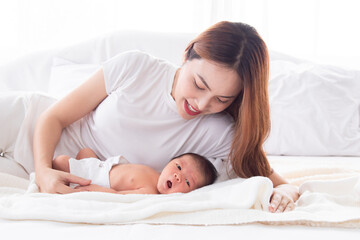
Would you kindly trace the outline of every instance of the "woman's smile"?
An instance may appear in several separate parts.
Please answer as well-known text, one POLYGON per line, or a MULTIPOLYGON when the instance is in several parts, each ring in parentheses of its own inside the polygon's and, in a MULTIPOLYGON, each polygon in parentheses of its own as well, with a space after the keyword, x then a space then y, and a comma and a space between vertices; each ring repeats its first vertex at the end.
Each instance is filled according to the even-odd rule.
POLYGON ((223 66, 220 66, 212 62, 205 59, 195 59, 190 61, 185 62, 179 70, 175 73, 173 86, 171 94, 176 103, 178 112, 181 117, 187 120, 201 116, 201 115, 217 113, 225 110, 234 100, 241 90, 241 82, 238 76, 237 72, 223 66))
POLYGON ((192 116, 197 115, 201 113, 202 112, 196 109, 196 108, 189 104, 187 100, 185 100, 184 103, 184 108, 187 113, 192 116))

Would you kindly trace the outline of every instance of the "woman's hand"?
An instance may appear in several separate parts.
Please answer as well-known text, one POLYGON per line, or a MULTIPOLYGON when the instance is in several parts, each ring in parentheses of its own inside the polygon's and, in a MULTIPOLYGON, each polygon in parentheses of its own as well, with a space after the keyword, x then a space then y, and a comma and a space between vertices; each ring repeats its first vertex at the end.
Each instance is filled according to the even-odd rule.
POLYGON ((278 213, 279 212, 290 211, 294 209, 295 207, 295 203, 299 197, 299 191, 298 187, 295 186, 290 184, 281 184, 274 188, 270 201, 269 211, 278 213))
POLYGON ((73 183, 81 185, 89 185, 91 182, 91 180, 87 180, 76 176, 69 173, 56 170, 49 168, 45 168, 40 171, 36 171, 36 182, 39 187, 41 192, 50 193, 59 193, 61 194, 77 192, 82 191, 78 189, 74 189, 68 186, 70 184, 68 183, 73 183))

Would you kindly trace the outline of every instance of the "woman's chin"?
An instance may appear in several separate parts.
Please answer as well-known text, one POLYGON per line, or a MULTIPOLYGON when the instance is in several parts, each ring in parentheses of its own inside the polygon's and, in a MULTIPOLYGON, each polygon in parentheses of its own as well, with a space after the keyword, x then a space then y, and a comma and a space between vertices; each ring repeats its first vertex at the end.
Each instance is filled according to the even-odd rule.
POLYGON ((190 115, 183 110, 184 111, 179 112, 178 110, 178 113, 180 116, 181 117, 185 120, 190 120, 195 118, 199 116, 200 115, 190 115))

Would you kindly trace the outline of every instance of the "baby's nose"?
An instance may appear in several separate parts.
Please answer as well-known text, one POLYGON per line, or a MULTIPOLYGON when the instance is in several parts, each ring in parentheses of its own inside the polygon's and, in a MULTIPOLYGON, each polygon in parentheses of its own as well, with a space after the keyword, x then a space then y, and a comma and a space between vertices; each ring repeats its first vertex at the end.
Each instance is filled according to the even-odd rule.
POLYGON ((177 182, 181 182, 181 177, 179 173, 176 173, 175 172, 174 177, 177 182))

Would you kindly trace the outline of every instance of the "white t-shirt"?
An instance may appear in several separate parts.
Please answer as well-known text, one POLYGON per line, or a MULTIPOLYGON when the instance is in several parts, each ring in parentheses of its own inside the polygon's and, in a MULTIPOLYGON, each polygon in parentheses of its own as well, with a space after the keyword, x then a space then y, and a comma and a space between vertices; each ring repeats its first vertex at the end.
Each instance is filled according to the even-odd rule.
MULTIPOLYGON (((54 157, 64 154, 74 157, 81 148, 88 147, 94 150, 98 157, 102 160, 115 156, 122 155, 131 163, 145 164, 158 171, 162 170, 171 159, 181 154, 190 152, 199 154, 209 159, 220 173, 219 180, 227 179, 227 170, 232 170, 228 166, 227 157, 231 147, 233 132, 233 120, 227 113, 221 113, 197 117, 191 120, 185 120, 178 114, 176 104, 171 95, 172 86, 177 67, 166 61, 155 58, 147 54, 137 51, 133 51, 120 54, 103 63, 105 84, 108 95, 99 105, 96 109, 80 120, 72 124, 63 130, 60 140, 56 147, 54 157)), ((32 133, 38 113, 53 103, 55 99, 46 100, 44 96, 34 94, 37 100, 29 103, 29 109, 38 109, 38 111, 27 111, 26 118, 20 132, 17 142, 18 149, 15 153, 17 161, 30 173, 34 170, 32 154, 32 133), (39 101, 44 103, 42 108, 38 107, 39 101)))
POLYGON ((106 90, 109 95, 94 111, 87 115, 81 125, 81 137, 85 146, 92 148, 100 159, 106 159, 112 156, 122 155, 132 163, 145 164, 160 172, 172 158, 184 153, 193 152, 209 158, 221 174, 226 168, 226 161, 231 145, 233 133, 233 120, 228 114, 224 113, 203 116, 190 120, 185 120, 178 114, 175 102, 171 95, 172 86, 177 67, 164 60, 157 59, 145 53, 137 51, 131 51, 117 55, 104 63, 103 67, 106 90))

